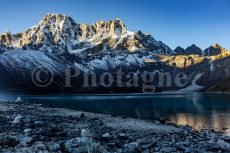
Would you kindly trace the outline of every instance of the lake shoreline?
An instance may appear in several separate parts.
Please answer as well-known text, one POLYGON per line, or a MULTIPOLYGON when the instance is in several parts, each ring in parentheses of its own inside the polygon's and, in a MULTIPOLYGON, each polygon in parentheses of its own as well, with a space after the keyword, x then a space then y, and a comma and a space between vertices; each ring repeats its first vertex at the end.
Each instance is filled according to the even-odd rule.
POLYGON ((131 118, 119 117, 103 114, 92 113, 62 108, 52 108, 37 104, 26 104, 4 103, 0 103, 0 119, 1 123, 0 134, 0 152, 74 152, 127 152, 188 152, 230 152, 230 133, 229 129, 225 129, 226 132, 221 132, 210 130, 202 130, 198 131, 188 126, 178 126, 174 124, 164 124, 161 122, 150 122, 131 118))

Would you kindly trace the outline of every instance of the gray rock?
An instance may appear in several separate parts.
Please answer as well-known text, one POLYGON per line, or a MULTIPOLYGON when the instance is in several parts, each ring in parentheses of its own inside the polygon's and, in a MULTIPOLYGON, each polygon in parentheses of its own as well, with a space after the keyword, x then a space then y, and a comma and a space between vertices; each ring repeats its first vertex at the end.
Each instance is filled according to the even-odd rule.
POLYGON ((183 152, 188 153, 194 153, 195 151, 195 149, 190 147, 191 148, 185 148, 185 151, 183 152))
POLYGON ((222 139, 227 142, 230 142, 230 137, 228 136, 223 136, 222 139))
POLYGON ((47 149, 45 144, 43 142, 37 141, 39 142, 34 142, 36 143, 32 146, 32 150, 36 153, 49 153, 47 149))
POLYGON ((60 144, 62 143, 58 142, 57 143, 55 142, 50 142, 47 146, 49 151, 53 151, 56 152, 60 150, 61 148, 60 144))
POLYGON ((176 151, 178 150, 172 147, 164 147, 160 149, 159 152, 162 153, 171 153, 176 151))
POLYGON ((84 119, 85 118, 85 114, 83 113, 81 113, 80 116, 81 119, 84 119))
POLYGON ((155 138, 151 138, 150 140, 142 139, 138 140, 138 144, 139 143, 141 148, 144 149, 148 149, 152 148, 156 146, 157 142, 155 138))
POLYGON ((65 149, 69 152, 73 153, 77 153, 86 151, 87 153, 89 146, 91 146, 93 144, 93 140, 91 138, 83 137, 85 138, 79 137, 77 138, 71 139, 66 141, 65 145, 65 149))
POLYGON ((112 148, 116 147, 116 143, 107 143, 108 146, 112 148))
POLYGON ((11 122, 14 124, 19 124, 21 121, 22 116, 21 115, 17 115, 14 120, 14 121, 11 122))
POLYGON ((26 128, 34 128, 34 125, 30 123, 25 123, 24 126, 26 128))
POLYGON ((45 125, 45 122, 41 121, 35 121, 34 124, 35 127, 40 127, 45 125))
POLYGON ((93 143, 90 147, 89 145, 88 152, 89 153, 107 153, 107 152, 103 147, 102 145, 101 147, 101 145, 97 143, 93 143))
POLYGON ((102 135, 101 138, 102 140, 106 140, 107 141, 111 139, 113 137, 108 133, 106 133, 102 135))
POLYGON ((228 151, 230 151, 230 143, 227 142, 221 139, 218 139, 217 143, 221 148, 222 149, 228 151))
POLYGON ((157 125, 160 125, 161 124, 160 121, 156 120, 154 120, 153 123, 157 125))
POLYGON ((81 129, 81 136, 84 137, 92 137, 92 134, 91 134, 90 130, 85 129, 81 129))
POLYGON ((166 119, 164 118, 160 118, 160 122, 161 124, 165 124, 166 123, 166 119))
POLYGON ((33 130, 31 129, 26 129, 22 132, 27 133, 29 133, 33 130))
POLYGON ((207 150, 216 152, 222 148, 217 144, 213 143, 209 143, 206 145, 207 149, 207 150))
POLYGON ((129 138, 127 134, 123 133, 120 133, 119 136, 119 138, 124 139, 128 139, 129 138))
POLYGON ((136 153, 141 151, 139 150, 141 150, 138 142, 131 142, 133 143, 125 144, 124 147, 124 151, 122 152, 127 153, 136 153))
POLYGON ((0 146, 4 146, 13 147, 17 146, 20 142, 15 136, 8 135, 4 134, 0 134, 0 146))

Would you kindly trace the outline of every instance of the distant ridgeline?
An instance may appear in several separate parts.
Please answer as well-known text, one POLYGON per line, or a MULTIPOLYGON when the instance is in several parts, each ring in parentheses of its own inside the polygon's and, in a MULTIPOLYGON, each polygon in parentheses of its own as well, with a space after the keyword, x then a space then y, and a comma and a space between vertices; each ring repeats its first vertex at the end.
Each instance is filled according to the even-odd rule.
MULTIPOLYGON (((228 71, 230 55, 226 49, 217 44, 213 45, 206 49, 202 50, 194 44, 185 49, 178 47, 174 50, 170 49, 167 45, 160 41, 155 40, 151 35, 138 31, 137 33, 128 31, 123 21, 117 18, 106 22, 101 20, 92 25, 76 23, 72 18, 61 14, 48 14, 35 26, 22 33, 14 34, 7 32, 0 35, 0 70, 1 76, 0 81, 0 85, 13 91, 20 91, 32 93, 115 93, 138 92, 143 92, 143 86, 148 87, 155 92, 169 91, 174 92, 203 91, 230 91, 230 80, 228 71), (52 80, 48 86, 41 85, 34 83, 34 79, 32 73, 38 68, 44 68, 51 71, 52 80), (102 74, 105 80, 102 84, 98 79, 92 86, 86 84, 86 74, 94 74, 99 79, 102 74), (74 69, 80 70, 78 77, 74 78, 74 69), (150 79, 152 76, 146 72, 153 72, 154 79, 150 79), (122 70, 122 75, 117 75, 118 70, 122 70), (70 74, 69 79, 72 80, 67 80, 66 72, 70 74), (113 83, 109 82, 112 75, 113 83), (71 67, 70 72, 65 67, 71 67), (105 72, 111 74, 106 76, 105 72), (149 86, 154 84, 154 88, 149 86)), ((40 73, 43 78, 36 81, 43 81, 48 73, 40 73)), ((95 81, 91 78, 87 80, 91 82, 95 81)))

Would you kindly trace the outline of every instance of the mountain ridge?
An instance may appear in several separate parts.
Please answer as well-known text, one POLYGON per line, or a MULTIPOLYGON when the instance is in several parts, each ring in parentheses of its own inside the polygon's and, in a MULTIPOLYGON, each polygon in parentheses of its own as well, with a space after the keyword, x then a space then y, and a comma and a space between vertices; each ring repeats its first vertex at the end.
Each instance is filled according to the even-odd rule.
POLYGON ((97 22, 91 26, 86 24, 80 24, 76 23, 73 19, 67 16, 60 14, 48 14, 38 24, 24 32, 16 35, 12 35, 9 33, 5 33, 0 36, 0 40, 1 44, 8 46, 12 46, 16 48, 31 49, 41 50, 50 52, 51 49, 55 51, 57 50, 60 51, 66 50, 71 51, 85 48, 89 48, 100 44, 102 40, 108 41, 106 43, 110 50, 127 50, 133 52, 136 50, 146 48, 156 48, 165 52, 171 49, 162 43, 157 41, 150 36, 146 35, 139 31, 138 33, 129 32, 126 28, 124 22, 118 19, 111 20, 107 22, 101 20, 97 22))
MULTIPOLYGON (((143 83, 142 78, 145 72, 153 72, 154 76, 162 72, 169 73, 172 78, 176 78, 177 74, 182 72, 189 76, 186 85, 182 87, 175 86, 175 82, 171 81, 171 86, 161 86, 156 88, 156 92, 172 91, 177 92, 189 90, 196 91, 230 91, 230 85, 226 84, 224 88, 219 87, 226 81, 230 79, 226 71, 230 65, 230 53, 224 48, 217 44, 215 44, 204 50, 201 49, 194 44, 186 48, 177 47, 174 51, 162 42, 155 39, 150 35, 140 31, 136 32, 132 32, 128 30, 123 21, 117 18, 109 21, 98 21, 92 25, 76 23, 72 18, 61 14, 48 14, 36 25, 22 33, 14 34, 7 32, 0 35, 0 71, 2 76, 0 79, 0 85, 4 84, 10 88, 36 93, 44 92, 53 93, 101 93, 142 92, 142 87, 120 88, 115 85, 105 89, 101 83, 98 88, 84 88, 82 84, 84 77, 73 79, 76 85, 69 89, 64 88, 63 83, 65 79, 65 66, 79 69, 81 73, 93 73, 98 76, 104 73, 109 73, 113 75, 122 68, 125 74, 133 73, 143 83), (56 78, 51 86, 45 90, 34 85, 31 79, 31 73, 38 67, 44 67, 53 71, 56 78), (61 71, 57 71, 60 67, 61 71)), ((122 81, 126 82, 130 75, 124 77, 122 81)), ((157 79, 152 82, 157 85, 157 79)))
MULTIPOLYGON (((203 53, 209 48, 202 50, 194 44, 188 47, 184 52, 173 50, 169 47, 160 41, 156 41, 151 35, 145 34, 141 31, 135 32, 129 32, 125 24, 121 19, 117 18, 112 20, 106 21, 101 20, 91 25, 85 24, 86 23, 80 24, 75 22, 71 17, 61 14, 48 14, 36 25, 32 27, 24 32, 16 34, 12 34, 7 32, 0 34, 0 44, 10 47, 17 48, 38 50, 50 52, 61 52, 66 51, 72 53, 78 53, 91 48, 102 48, 113 51, 120 50, 124 50, 130 52, 145 51, 149 51, 158 54, 170 55, 179 54, 187 54, 208 55, 203 53)), ((220 53, 223 53, 219 51, 213 51, 218 49, 213 47, 211 54, 209 52, 209 57, 213 54, 220 53)))

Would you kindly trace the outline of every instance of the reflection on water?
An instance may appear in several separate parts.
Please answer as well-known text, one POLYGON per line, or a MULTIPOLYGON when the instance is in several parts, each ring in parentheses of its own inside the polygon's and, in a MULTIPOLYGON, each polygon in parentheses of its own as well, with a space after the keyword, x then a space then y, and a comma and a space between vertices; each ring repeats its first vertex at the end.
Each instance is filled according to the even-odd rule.
POLYGON ((175 123, 181 125, 188 125, 194 127, 195 129, 199 129, 203 128, 212 129, 223 130, 221 129, 229 128, 230 122, 230 114, 219 114, 215 113, 213 114, 208 115, 198 114, 199 115, 191 114, 181 114, 173 115, 169 116, 168 120, 167 121, 171 123, 175 123))
POLYGON ((176 123, 182 125, 189 125, 197 129, 201 128, 218 129, 226 128, 230 128, 230 94, 210 93, 193 93, 189 94, 165 94, 143 95, 102 95, 98 96, 94 95, 63 96, 42 96, 39 97, 25 96, 21 98, 25 101, 46 104, 56 107, 63 107, 75 109, 95 112, 102 113, 108 113, 125 116, 134 117, 151 120, 153 119, 166 118, 168 122, 176 123))

